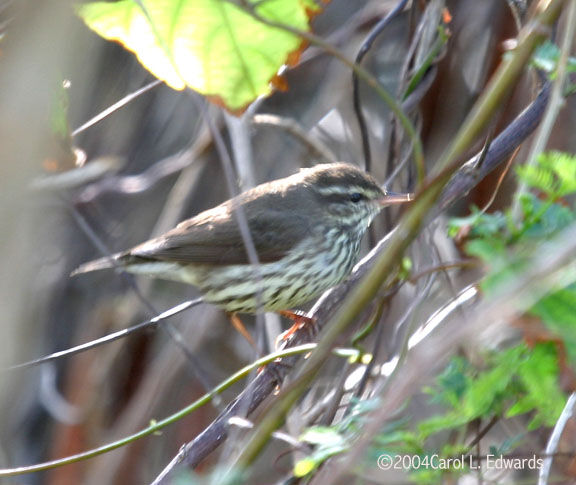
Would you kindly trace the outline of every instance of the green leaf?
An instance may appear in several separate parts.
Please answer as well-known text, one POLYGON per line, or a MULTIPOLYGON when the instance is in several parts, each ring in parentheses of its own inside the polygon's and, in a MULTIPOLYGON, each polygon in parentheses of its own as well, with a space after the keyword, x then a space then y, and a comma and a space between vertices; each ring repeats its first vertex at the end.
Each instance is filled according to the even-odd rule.
MULTIPOLYGON (((546 41, 537 48, 532 58, 532 64, 537 68, 550 74, 550 79, 555 79, 556 75, 557 66, 560 55, 560 51, 559 47, 549 41, 546 41)), ((576 58, 570 56, 567 67, 568 72, 576 72, 576 58)))
POLYGON ((531 313, 540 317, 547 323, 553 324, 556 328, 559 325, 569 325, 573 331, 576 327, 576 285, 572 285, 564 289, 555 292, 543 298, 532 307, 531 313))
POLYGON ((516 401, 506 412, 506 417, 513 417, 519 415, 524 414, 534 409, 534 405, 531 399, 527 396, 523 396, 516 401))
POLYGON ((456 355, 448 364, 444 370, 437 378, 437 388, 424 388, 424 391, 432 396, 431 402, 436 403, 447 404, 455 408, 458 406, 469 385, 469 375, 473 369, 470 363, 462 357, 456 355))
POLYGON ((517 167, 517 174, 527 185, 543 192, 550 198, 555 198, 564 197, 572 193, 576 192, 576 157, 570 155, 565 153, 552 151, 539 156, 536 164, 517 167))
POLYGON ((293 474, 297 477, 302 477, 312 472, 322 463, 327 459, 346 450, 348 446, 346 440, 334 427, 314 426, 304 431, 300 437, 300 440, 318 446, 311 455, 296 463, 293 470, 293 474))
POLYGON ((466 250, 469 255, 477 257, 487 262, 493 262, 496 256, 502 256, 505 252, 505 245, 504 241, 497 239, 488 238, 484 239, 474 239, 467 243, 466 250))
MULTIPOLYGON (((240 111, 255 99, 271 92, 271 83, 282 66, 291 62, 290 56, 298 53, 302 43, 299 37, 289 32, 268 26, 256 19, 248 12, 228 1, 220 0, 121 0, 117 2, 94 2, 78 7, 78 14, 90 28, 106 39, 118 41, 134 53, 147 69, 175 89, 192 88, 232 111, 240 111)), ((310 0, 268 0, 264 2, 252 0, 246 2, 262 18, 302 30, 308 30, 309 12, 319 8, 310 0)))
POLYGON ((554 174, 557 180, 558 189, 557 190, 559 197, 563 197, 576 192, 576 157, 565 153, 554 151, 541 156, 541 164, 551 170, 554 174))
POLYGON ((547 239, 566 227, 575 220, 576 216, 574 212, 568 207, 548 201, 543 201, 539 199, 533 194, 527 193, 521 195, 520 202, 525 222, 523 229, 521 232, 523 237, 527 237, 533 239, 547 239))
POLYGON ((343 437, 335 428, 322 426, 314 426, 305 430, 301 435, 299 439, 310 444, 321 446, 342 446, 346 443, 343 437))
POLYGON ((462 426, 468 423, 468 418, 456 411, 440 415, 434 416, 423 421, 418 426, 419 436, 422 441, 426 440, 430 436, 436 433, 462 426))
POLYGON ((545 324, 553 333, 561 338, 564 346, 565 346, 569 361, 574 368, 576 364, 576 285, 573 285, 554 292, 544 297, 531 308, 530 313, 542 319, 545 324))
POLYGON ((559 379, 558 358, 555 346, 551 343, 537 344, 532 350, 529 358, 525 359, 519 367, 518 374, 527 394, 518 402, 517 407, 525 412, 530 410, 530 406, 536 413, 534 418, 528 426, 529 431, 540 426, 553 426, 563 409, 566 399, 559 386, 559 379))
POLYGON ((469 237, 474 238, 498 235, 506 228, 506 217, 502 212, 486 213, 481 212, 477 207, 472 206, 470 215, 466 217, 455 218, 450 219, 448 233, 450 237, 455 237, 459 229, 465 227, 470 227, 470 232, 469 237))
POLYGON ((374 438, 372 445, 371 452, 373 452, 372 460, 376 460, 379 455, 384 451, 388 451, 398 453, 420 454, 423 450, 421 445, 421 441, 417 434, 409 429, 412 425, 413 419, 407 415, 387 423, 379 433, 374 438))
POLYGON ((462 409, 460 412, 470 421, 479 417, 488 417, 500 413, 500 402, 508 389, 521 362, 526 348, 522 345, 507 350, 499 355, 492 368, 480 374, 476 379, 472 381, 462 401, 462 409))
POLYGON ((379 452, 385 447, 389 448, 393 445, 400 445, 398 444, 407 445, 405 444, 414 445, 417 441, 416 436, 413 432, 398 430, 397 431, 385 432, 379 433, 374 439, 374 444, 378 446, 378 450, 379 452))
POLYGON ((548 194, 553 193, 554 178, 553 174, 550 170, 544 169, 538 165, 530 165, 528 166, 518 166, 517 169, 518 176, 530 187, 538 189, 548 194))
POLYGON ((532 61, 533 65, 539 69, 549 73, 555 71, 560 52, 559 47, 549 41, 547 41, 540 44, 533 54, 532 61))

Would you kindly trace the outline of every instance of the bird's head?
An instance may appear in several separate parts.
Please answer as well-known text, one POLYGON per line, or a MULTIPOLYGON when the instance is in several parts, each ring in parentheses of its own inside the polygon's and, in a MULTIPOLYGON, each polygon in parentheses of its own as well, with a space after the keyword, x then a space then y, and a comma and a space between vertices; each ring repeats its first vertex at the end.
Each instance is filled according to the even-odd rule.
POLYGON ((330 218, 339 225, 351 227, 364 230, 369 226, 375 216, 386 206, 407 202, 411 200, 411 194, 397 194, 385 191, 371 175, 349 164, 343 163, 331 163, 329 164, 321 164, 314 167, 301 170, 298 175, 303 183, 313 194, 325 218, 330 218))

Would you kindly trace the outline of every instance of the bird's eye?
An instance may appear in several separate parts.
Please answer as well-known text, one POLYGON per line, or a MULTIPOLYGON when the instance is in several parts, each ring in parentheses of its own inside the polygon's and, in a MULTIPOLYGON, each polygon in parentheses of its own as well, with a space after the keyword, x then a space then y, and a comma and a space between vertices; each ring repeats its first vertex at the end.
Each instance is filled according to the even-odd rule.
POLYGON ((364 198, 363 194, 356 192, 357 193, 352 193, 349 198, 351 202, 356 203, 360 201, 364 198))

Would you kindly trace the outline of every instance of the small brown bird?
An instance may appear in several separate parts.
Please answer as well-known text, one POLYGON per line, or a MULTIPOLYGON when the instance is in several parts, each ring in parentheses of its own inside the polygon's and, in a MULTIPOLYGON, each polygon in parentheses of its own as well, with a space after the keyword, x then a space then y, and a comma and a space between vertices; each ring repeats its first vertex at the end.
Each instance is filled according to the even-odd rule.
POLYGON ((260 185, 192 218, 181 223, 171 231, 128 250, 84 264, 74 271, 72 275, 119 266, 127 271, 192 284, 200 290, 205 301, 215 304, 229 312, 249 312, 286 310, 302 304, 342 281, 349 273, 357 258, 361 239, 373 219, 384 206, 411 201, 409 194, 394 194, 383 191, 372 176, 346 163, 331 163, 304 169, 291 176, 260 185), (250 263, 236 217, 240 207, 244 212, 259 260, 259 268, 250 263))

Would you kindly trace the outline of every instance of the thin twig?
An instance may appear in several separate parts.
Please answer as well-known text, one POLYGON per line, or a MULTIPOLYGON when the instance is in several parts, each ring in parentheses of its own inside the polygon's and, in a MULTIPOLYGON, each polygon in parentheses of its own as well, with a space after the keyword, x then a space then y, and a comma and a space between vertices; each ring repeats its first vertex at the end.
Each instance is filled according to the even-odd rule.
POLYGON ((574 414, 576 407, 576 393, 572 393, 569 397, 560 416, 557 421, 551 434, 548 440, 545 452, 549 457, 545 459, 543 466, 539 469, 538 485, 547 485, 554 457, 564 430, 567 425, 569 420, 573 419, 574 414))
POLYGON ((43 357, 11 366, 7 369, 20 369, 32 367, 37 365, 80 353, 114 341, 125 337, 139 331, 155 327, 163 321, 188 309, 203 303, 203 299, 199 298, 181 303, 147 320, 129 327, 83 344, 78 345, 61 351, 55 352, 43 357))
POLYGON ((158 79, 129 94, 107 108, 94 117, 89 120, 73 131, 72 130, 71 136, 75 136, 98 123, 116 111, 120 109, 141 95, 164 82, 158 79))
POLYGON ((253 124, 271 126, 283 129, 301 141, 312 153, 317 155, 322 161, 329 162, 334 162, 338 160, 329 147, 317 139, 310 136, 296 120, 282 117, 272 114, 256 114, 252 119, 253 124))
POLYGON ((469 259, 465 260, 452 262, 447 262, 422 270, 415 274, 411 275, 408 280, 411 284, 415 284, 418 279, 427 275, 441 271, 445 271, 453 269, 461 269, 465 268, 478 266, 478 260, 469 259))
MULTIPOLYGON (((359 127, 365 163, 364 169, 369 172, 371 171, 371 155, 369 135, 361 104, 359 76, 356 71, 352 70, 353 105, 354 111, 359 127)), ((360 65, 366 55, 372 47, 375 41, 389 23, 403 10, 407 3, 407 0, 399 0, 395 7, 382 19, 376 25, 370 32, 361 46, 356 56, 355 61, 356 65, 360 65)))
POLYGON ((505 165, 503 170, 498 179, 495 186, 489 199, 484 205, 481 210, 481 213, 486 213, 494 202, 505 178, 513 164, 514 161, 519 150, 519 146, 512 154, 509 159, 505 165))
POLYGON ((478 432, 471 441, 466 447, 466 449, 470 450, 474 447, 480 444, 480 442, 488 433, 498 422, 500 420, 500 416, 493 416, 487 424, 482 428, 478 432))
POLYGON ((75 197, 75 202, 79 204, 85 204, 91 202, 106 193, 112 192, 119 193, 123 195, 132 195, 141 193, 148 190, 164 179, 180 171, 196 161, 200 152, 207 146, 207 140, 200 137, 192 147, 155 163, 149 168, 138 174, 117 176, 103 179, 90 184, 80 190, 75 197))

